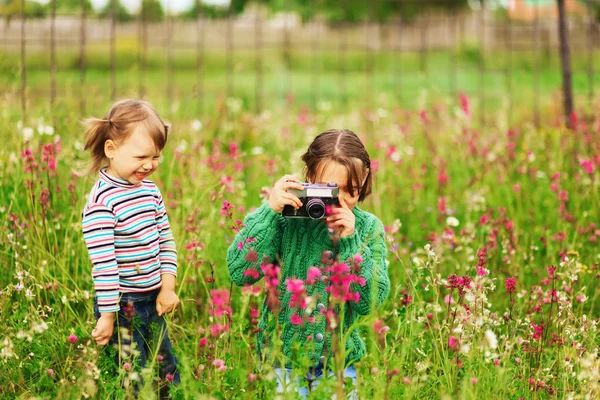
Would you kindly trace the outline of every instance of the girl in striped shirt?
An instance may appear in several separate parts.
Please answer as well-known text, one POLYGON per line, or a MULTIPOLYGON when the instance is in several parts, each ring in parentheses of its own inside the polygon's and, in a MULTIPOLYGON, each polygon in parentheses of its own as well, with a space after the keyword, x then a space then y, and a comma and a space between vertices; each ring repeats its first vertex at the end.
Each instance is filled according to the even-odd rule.
POLYGON ((149 361, 159 363, 161 378, 178 383, 179 377, 163 315, 176 309, 180 301, 174 290, 177 272, 177 252, 161 193, 154 182, 146 179, 158 168, 158 160, 167 140, 168 129, 152 106, 145 101, 125 100, 114 104, 103 119, 91 118, 86 121, 85 150, 91 151, 92 161, 90 171, 99 172, 99 178, 92 189, 82 215, 83 234, 92 264, 92 276, 95 290, 94 311, 97 323, 91 334, 99 346, 109 344, 118 348, 115 360, 119 366, 129 370, 133 364, 143 368, 151 355, 158 354, 158 359, 149 361), (132 360, 132 347, 135 347, 139 356, 132 360))

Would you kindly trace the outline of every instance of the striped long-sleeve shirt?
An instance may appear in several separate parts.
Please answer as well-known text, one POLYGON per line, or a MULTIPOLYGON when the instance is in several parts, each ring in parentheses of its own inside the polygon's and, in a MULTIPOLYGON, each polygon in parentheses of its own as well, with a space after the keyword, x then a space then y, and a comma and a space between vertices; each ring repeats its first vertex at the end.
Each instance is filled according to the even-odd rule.
POLYGON ((134 185, 125 180, 109 176, 103 169, 98 180, 92 189, 82 215, 83 234, 93 266, 92 275, 100 312, 113 312, 119 310, 119 292, 142 292, 149 291, 162 287, 161 274, 177 275, 177 254, 175 242, 171 230, 161 194, 154 182, 146 180, 139 184, 134 185))

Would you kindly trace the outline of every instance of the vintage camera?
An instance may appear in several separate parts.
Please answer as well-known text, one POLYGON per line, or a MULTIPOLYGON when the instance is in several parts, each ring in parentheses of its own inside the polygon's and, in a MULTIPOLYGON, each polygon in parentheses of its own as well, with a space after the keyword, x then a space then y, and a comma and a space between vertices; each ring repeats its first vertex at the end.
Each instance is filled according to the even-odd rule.
POLYGON ((289 205, 284 206, 282 215, 286 217, 321 219, 326 216, 327 206, 335 206, 339 205, 338 198, 339 187, 334 183, 329 183, 325 185, 310 183, 301 183, 303 190, 289 189, 288 192, 297 196, 304 205, 297 210, 289 205))

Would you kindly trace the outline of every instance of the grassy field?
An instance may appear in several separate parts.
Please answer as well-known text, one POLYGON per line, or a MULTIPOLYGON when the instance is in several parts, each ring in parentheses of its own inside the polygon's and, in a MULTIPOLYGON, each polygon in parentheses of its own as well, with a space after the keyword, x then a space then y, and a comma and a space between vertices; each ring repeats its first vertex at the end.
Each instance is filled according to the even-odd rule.
MULTIPOLYGON (((213 110, 218 102, 228 97, 240 99, 242 109, 256 111, 258 94, 262 109, 285 110, 291 97, 296 104, 305 105, 314 110, 322 103, 335 109, 359 108, 376 100, 379 94, 386 94, 391 103, 414 109, 433 107, 440 101, 456 105, 457 94, 463 92, 470 96, 473 108, 482 107, 487 114, 502 108, 509 108, 511 122, 528 118, 535 112, 542 113, 560 104, 561 83, 560 64, 555 54, 526 52, 482 54, 477 47, 462 47, 455 54, 444 51, 429 51, 423 65, 419 52, 393 53, 373 53, 370 64, 365 51, 350 51, 341 57, 336 49, 323 49, 316 53, 306 50, 295 50, 290 53, 291 68, 287 68, 280 50, 268 49, 262 50, 261 77, 257 75, 256 55, 252 51, 236 49, 229 62, 225 50, 207 52, 203 55, 201 71, 197 67, 197 56, 194 50, 173 50, 169 66, 165 48, 150 48, 144 61, 140 63, 135 42, 120 40, 116 49, 115 98, 143 96, 160 106, 165 116, 176 119, 190 119, 202 117, 213 110)), ((111 103, 112 85, 108 48, 104 45, 89 48, 86 54, 85 82, 81 84, 78 52, 58 49, 56 78, 57 98, 54 115, 84 97, 87 111, 105 108, 111 103)), ((49 112, 50 87, 51 83, 49 52, 28 52, 27 57, 27 86, 28 108, 37 113, 49 112)), ((600 79, 593 75, 591 81, 588 71, 589 55, 577 53, 573 58, 573 89, 579 109, 592 110, 600 79)), ((4 102, 13 109, 20 107, 21 78, 19 54, 0 52, 0 67, 4 72, 0 78, 0 88, 4 89, 4 102)), ((591 60, 594 65, 600 64, 600 58, 595 54, 591 60)))
MULTIPOLYGON (((278 99, 261 114, 252 113, 253 73, 243 68, 235 78, 236 91, 231 98, 208 95, 202 115, 190 94, 195 75, 189 68, 174 73, 175 105, 168 103, 161 69, 147 72, 148 97, 174 126, 154 179, 162 190, 179 251, 178 293, 183 306, 167 320, 182 373, 182 383, 173 393, 174 398, 274 398, 275 386, 271 360, 261 360, 252 349, 255 339, 251 310, 263 302, 263 281, 256 284, 256 294, 231 286, 224 255, 234 236, 231 225, 261 203, 261 191, 287 172, 301 173, 300 156, 315 135, 331 127, 349 127, 363 138, 374 162, 375 192, 361 207, 378 215, 386 226, 391 294, 381 309, 357 323, 370 352, 357 366, 360 398, 491 399, 591 399, 600 397, 599 321, 600 157, 600 121, 580 105, 575 130, 568 131, 556 125, 559 101, 552 98, 559 84, 556 70, 546 69, 540 80, 543 129, 533 128, 530 74, 515 71, 513 104, 520 117, 510 116, 506 101, 499 101, 487 116, 485 129, 480 129, 476 96, 460 99, 444 95, 445 69, 432 69, 427 77, 416 72, 402 75, 403 98, 413 103, 403 105, 390 89, 392 74, 375 75, 370 103, 363 94, 364 72, 348 71, 348 106, 336 103, 336 73, 321 76, 321 103, 313 108, 304 106, 312 91, 309 71, 292 73, 293 100, 283 101, 285 94, 274 73, 265 83, 265 95, 278 99), (231 294, 232 318, 208 316, 216 288, 231 294), (233 205, 231 220, 221 213, 224 200, 233 205), (211 334, 217 324, 228 327, 225 332, 211 334)), ((91 267, 80 229, 81 210, 94 179, 74 175, 88 156, 83 152, 79 105, 76 69, 57 73, 61 96, 54 110, 49 109, 45 93, 36 93, 49 84, 43 66, 29 71, 31 101, 27 121, 21 120, 16 67, 7 55, 1 82, 7 88, 1 100, 0 133, 4 143, 0 150, 0 280, 0 398, 122 398, 130 394, 112 374, 131 379, 135 371, 116 366, 89 337, 93 327, 91 267)), ((87 114, 102 116, 109 104, 108 73, 101 69, 88 71, 86 88, 87 114)), ((456 88, 468 94, 477 88, 474 64, 460 70, 456 88)), ((119 95, 136 95, 136 70, 118 71, 119 95)), ((215 69, 204 76, 206 87, 222 92, 225 75, 215 69)), ((321 386, 310 398, 327 398, 341 386, 334 378, 321 386)), ((141 373, 148 378, 143 398, 151 398, 157 363, 141 373)), ((575 76, 576 91, 585 99, 585 80, 581 74, 575 76)), ((486 91, 502 90, 503 82, 486 80, 486 91)))

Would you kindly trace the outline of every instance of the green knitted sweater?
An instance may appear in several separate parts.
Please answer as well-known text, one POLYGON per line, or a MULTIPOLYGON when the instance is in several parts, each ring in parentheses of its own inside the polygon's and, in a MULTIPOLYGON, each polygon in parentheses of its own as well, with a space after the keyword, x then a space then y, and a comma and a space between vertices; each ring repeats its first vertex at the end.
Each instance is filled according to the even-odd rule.
MULTIPOLYGON (((235 285, 251 285, 265 276, 257 263, 246 260, 246 255, 251 248, 257 252, 258 260, 268 257, 271 262, 280 264, 280 274, 278 290, 281 309, 277 317, 273 314, 265 299, 259 324, 258 351, 268 358, 272 343, 271 339, 276 326, 280 327, 287 367, 291 367, 300 356, 306 355, 314 366, 332 357, 331 345, 332 335, 326 324, 326 319, 323 314, 328 308, 327 280, 318 280, 314 285, 306 285, 307 295, 315 299, 314 310, 308 310, 307 314, 315 317, 314 323, 306 322, 302 325, 295 325, 289 322, 294 310, 289 305, 292 294, 286 291, 286 279, 298 278, 306 280, 308 269, 312 266, 320 266, 324 251, 330 251, 337 255, 341 263, 358 254, 362 256, 360 275, 366 280, 365 286, 353 285, 360 295, 359 302, 348 301, 344 309, 344 332, 352 325, 359 315, 367 315, 382 304, 391 289, 387 269, 385 236, 382 223, 377 217, 356 207, 352 210, 356 220, 354 234, 334 242, 324 222, 319 220, 286 218, 274 211, 265 203, 244 220, 245 228, 238 233, 227 254, 228 271, 235 285), (258 278, 244 273, 251 268, 259 272, 258 278), (250 246, 239 244, 249 238, 255 239, 250 246)), ((346 365, 365 356, 366 348, 358 329, 353 329, 346 343, 346 365)))

